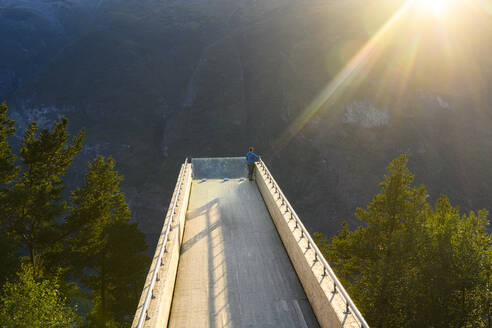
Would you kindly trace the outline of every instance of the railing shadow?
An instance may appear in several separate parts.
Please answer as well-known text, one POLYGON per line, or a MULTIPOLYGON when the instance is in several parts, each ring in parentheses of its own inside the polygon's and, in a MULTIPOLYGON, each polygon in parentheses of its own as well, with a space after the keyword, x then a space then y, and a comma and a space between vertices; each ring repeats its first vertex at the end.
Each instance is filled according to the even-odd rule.
MULTIPOLYGON (((209 236, 212 232, 218 228, 220 222, 213 222, 215 223, 207 224, 206 228, 182 244, 180 253, 181 255, 188 251, 194 245, 207 236, 209 236)), ((215 199, 204 205, 199 208, 199 209, 191 211, 186 218, 186 222, 190 222, 189 221, 204 215, 208 218, 207 223, 210 221, 209 216, 209 212, 215 207, 219 207, 219 199, 215 199)))

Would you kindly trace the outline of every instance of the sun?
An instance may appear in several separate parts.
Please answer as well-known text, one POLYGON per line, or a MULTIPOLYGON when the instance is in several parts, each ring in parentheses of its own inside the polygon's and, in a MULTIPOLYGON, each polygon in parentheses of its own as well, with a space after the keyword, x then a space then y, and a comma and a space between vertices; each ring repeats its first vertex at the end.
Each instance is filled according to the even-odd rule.
POLYGON ((421 8, 435 15, 439 16, 444 14, 450 7, 453 1, 454 0, 418 0, 418 2, 421 8))

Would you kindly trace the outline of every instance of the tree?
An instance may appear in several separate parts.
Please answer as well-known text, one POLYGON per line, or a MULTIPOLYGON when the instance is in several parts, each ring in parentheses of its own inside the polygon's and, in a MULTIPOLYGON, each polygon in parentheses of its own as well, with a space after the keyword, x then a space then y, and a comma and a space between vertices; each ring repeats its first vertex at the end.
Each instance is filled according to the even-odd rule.
POLYGON ((8 239, 4 234, 0 233, 0 287, 4 283, 6 279, 10 278, 14 278, 19 266, 20 262, 19 256, 15 252, 16 248, 16 244, 13 243, 12 240, 8 239))
MULTIPOLYGON (((7 115, 7 105, 3 102, 0 106, 0 214, 6 203, 6 198, 5 189, 6 185, 11 183, 13 179, 18 175, 19 168, 15 166, 16 157, 12 152, 12 150, 8 142, 7 138, 13 136, 15 132, 15 121, 9 119, 7 115)), ((0 285, 3 284, 5 278, 16 272, 18 264, 18 256, 14 254, 16 248, 15 241, 10 238, 8 238, 6 234, 2 233, 2 229, 0 229, 0 263, 2 263, 0 270, 0 285)), ((0 228, 3 220, 0 217, 0 228)))
POLYGON ((14 135, 15 131, 15 121, 9 119, 7 115, 7 111, 8 109, 6 104, 2 103, 0 106, 0 186, 6 184, 10 183, 18 173, 18 169, 15 165, 16 156, 12 152, 11 148, 7 140, 7 138, 14 135))
POLYGON ((85 177, 85 185, 73 192, 71 198, 72 206, 70 215, 66 222, 66 230, 71 231, 70 248, 71 256, 75 273, 88 272, 85 276, 79 276, 84 284, 91 289, 93 298, 94 308, 88 318, 90 323, 96 327, 109 326, 117 326, 128 321, 137 304, 141 286, 145 277, 149 262, 148 257, 143 254, 146 248, 144 234, 138 230, 136 223, 130 223, 131 213, 123 194, 119 189, 119 185, 123 178, 114 170, 115 162, 110 156, 106 161, 102 156, 98 156, 89 166, 89 170, 85 177))
POLYGON ((31 123, 25 132, 20 149, 20 155, 24 170, 18 177, 13 180, 13 184, 4 189, 3 193, 4 197, 1 216, 3 221, 3 228, 7 236, 21 243, 29 252, 29 259, 35 271, 42 257, 47 253, 54 251, 59 245, 61 238, 61 219, 67 208, 67 204, 62 199, 62 193, 64 189, 63 178, 75 155, 81 150, 84 137, 83 130, 71 140, 68 131, 68 120, 63 117, 60 122, 55 122, 53 130, 43 129, 39 134, 36 122, 31 123))
POLYGON ((77 327, 80 322, 78 315, 72 311, 67 302, 61 295, 59 289, 59 283, 58 279, 37 281, 34 276, 34 269, 29 265, 24 265, 18 275, 18 281, 12 283, 7 281, 3 288, 3 294, 0 299, 0 322, 2 327, 11 328, 29 328, 33 327, 42 328, 58 328, 77 327))
POLYGON ((436 327, 489 327, 488 321, 492 312, 489 304, 492 299, 491 283, 492 261, 491 251, 492 239, 485 229, 488 223, 486 210, 482 210, 477 213, 471 212, 467 215, 460 215, 458 208, 452 206, 446 196, 441 196, 436 203, 435 208, 427 213, 425 228, 419 247, 421 251, 416 265, 421 273, 419 278, 434 282, 419 285, 420 298, 416 301, 422 303, 420 319, 415 324, 425 325, 430 322, 436 327))
MULTIPOLYGON (((16 272, 21 259, 15 252, 21 253, 28 251, 29 272, 22 271, 18 282, 6 284, 5 309, 2 313, 2 325, 9 321, 8 327, 25 327, 20 324, 16 326, 5 318, 10 315, 24 318, 28 327, 67 327, 72 324, 63 320, 62 314, 53 312, 53 316, 60 319, 59 326, 42 317, 37 321, 26 312, 27 305, 36 306, 37 302, 44 302, 44 293, 54 289, 53 294, 55 298, 46 298, 46 306, 49 307, 63 299, 62 295, 68 296, 78 292, 74 282, 82 283, 92 291, 93 310, 87 317, 88 325, 95 327, 122 327, 127 325, 135 309, 150 259, 142 253, 146 248, 144 234, 137 229, 136 223, 130 223, 131 213, 119 186, 122 179, 114 169, 115 163, 111 157, 106 161, 100 155, 89 167, 84 186, 73 192, 70 199, 73 206, 69 208, 64 196, 65 187, 63 178, 73 159, 81 149, 84 137, 83 131, 72 138, 68 132, 68 120, 64 118, 54 124, 52 129, 39 130, 34 121, 26 130, 19 150, 22 170, 15 165, 16 156, 12 154, 7 138, 13 136, 15 122, 7 118, 7 105, 1 104, 0 109, 0 264, 0 283, 16 272), (13 295, 31 288, 34 294, 13 295)), ((32 314, 41 316, 51 311, 42 304, 39 311, 32 314)))
POLYGON ((333 237, 330 243, 319 234, 314 235, 318 244, 365 316, 370 325, 376 327, 486 327, 490 312, 492 255, 491 257, 491 239, 485 228, 488 223, 486 210, 461 216, 458 208, 452 207, 447 197, 442 196, 433 207, 427 202, 427 194, 424 185, 418 188, 411 186, 414 178, 407 167, 407 155, 403 155, 391 162, 381 186, 381 191, 368 205, 366 209, 358 209, 355 216, 366 224, 351 232, 345 223, 340 233, 333 237))

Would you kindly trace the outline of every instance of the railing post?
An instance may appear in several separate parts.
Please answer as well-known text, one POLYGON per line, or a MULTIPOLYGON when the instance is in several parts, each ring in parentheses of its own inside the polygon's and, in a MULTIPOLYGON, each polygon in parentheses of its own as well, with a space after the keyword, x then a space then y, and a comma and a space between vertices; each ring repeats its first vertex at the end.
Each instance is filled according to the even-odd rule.
POLYGON ((351 313, 349 308, 349 304, 350 303, 346 302, 346 312, 345 310, 344 314, 350 314, 351 313))

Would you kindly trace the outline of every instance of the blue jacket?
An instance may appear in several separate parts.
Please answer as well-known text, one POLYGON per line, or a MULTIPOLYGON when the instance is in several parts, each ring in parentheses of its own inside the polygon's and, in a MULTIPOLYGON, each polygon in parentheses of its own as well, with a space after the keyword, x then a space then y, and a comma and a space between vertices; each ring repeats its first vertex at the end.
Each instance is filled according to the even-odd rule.
POLYGON ((246 155, 247 162, 250 164, 252 164, 259 160, 261 158, 252 152, 248 152, 246 155))

